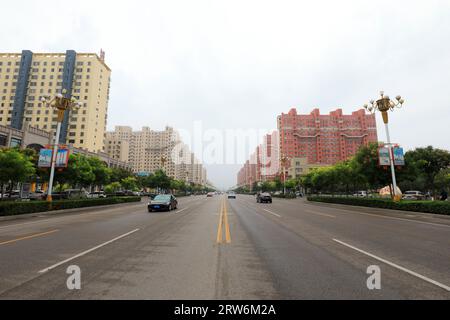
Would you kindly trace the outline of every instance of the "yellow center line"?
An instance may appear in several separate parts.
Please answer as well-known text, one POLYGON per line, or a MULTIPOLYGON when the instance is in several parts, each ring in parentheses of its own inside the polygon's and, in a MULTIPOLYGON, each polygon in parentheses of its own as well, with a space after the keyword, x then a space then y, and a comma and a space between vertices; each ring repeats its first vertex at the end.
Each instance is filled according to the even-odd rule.
POLYGON ((229 226, 228 220, 227 209, 226 201, 224 198, 224 218, 226 233, 226 243, 231 243, 231 238, 229 226))
POLYGON ((19 241, 33 238, 46 235, 59 231, 60 230, 56 229, 54 230, 53 230, 41 233, 31 235, 19 238, 6 241, 2 242, 0 242, 0 245, 3 245, 12 243, 17 242, 19 241))
POLYGON ((219 221, 216 241, 218 244, 223 243, 223 228, 225 228, 225 242, 227 243, 231 243, 231 235, 228 220, 226 201, 225 198, 222 198, 221 205, 219 221))
POLYGON ((223 210, 223 199, 222 199, 220 211, 218 228, 217 235, 217 243, 221 243, 222 239, 222 232, 223 210))

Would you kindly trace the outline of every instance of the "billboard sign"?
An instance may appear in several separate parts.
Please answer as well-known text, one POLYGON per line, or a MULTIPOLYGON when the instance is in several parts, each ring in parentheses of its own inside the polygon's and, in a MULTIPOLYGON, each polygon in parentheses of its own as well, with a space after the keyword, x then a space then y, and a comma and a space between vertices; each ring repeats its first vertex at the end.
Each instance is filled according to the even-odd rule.
POLYGON ((40 151, 38 163, 38 167, 43 168, 47 168, 51 167, 52 155, 52 150, 50 149, 41 149, 40 151))
POLYGON ((69 156, 69 150, 67 149, 58 149, 55 163, 55 167, 58 168, 66 168, 68 164, 69 156))
POLYGON ((389 166, 390 164, 389 148, 385 147, 380 147, 379 150, 379 165, 384 166, 389 166))
POLYGON ((394 165, 399 166, 403 166, 405 165, 404 154, 403 148, 399 147, 395 147, 393 150, 394 158, 394 165))

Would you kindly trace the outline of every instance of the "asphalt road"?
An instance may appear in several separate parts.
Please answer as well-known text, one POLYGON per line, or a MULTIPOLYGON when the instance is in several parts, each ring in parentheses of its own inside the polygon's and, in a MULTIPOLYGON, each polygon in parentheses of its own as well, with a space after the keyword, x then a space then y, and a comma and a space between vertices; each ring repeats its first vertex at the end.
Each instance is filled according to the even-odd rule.
POLYGON ((238 195, 237 199, 227 199, 223 196, 208 198, 201 196, 180 198, 177 211, 147 213, 145 202, 85 210, 81 212, 37 217, 0 222, 0 299, 450 299, 450 218, 417 213, 408 213, 385 210, 313 203, 298 199, 293 200, 277 199, 271 204, 257 204, 254 197, 238 195), (74 264, 81 269, 81 290, 69 290, 66 283, 69 276, 66 269, 74 264), (367 286, 368 266, 379 266, 381 288, 369 290, 367 286))

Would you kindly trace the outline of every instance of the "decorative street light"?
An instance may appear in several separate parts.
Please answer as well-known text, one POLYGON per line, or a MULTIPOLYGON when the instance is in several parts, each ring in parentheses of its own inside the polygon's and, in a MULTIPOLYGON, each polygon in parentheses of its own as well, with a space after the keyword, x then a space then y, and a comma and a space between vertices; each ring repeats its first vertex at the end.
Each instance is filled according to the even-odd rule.
POLYGON ((43 96, 40 101, 45 105, 53 108, 57 110, 58 114, 57 119, 57 127, 55 139, 55 143, 53 149, 52 159, 51 164, 51 169, 47 197, 47 201, 52 202, 52 192, 56 159, 58 150, 60 132, 61 130, 61 124, 64 118, 65 111, 77 110, 83 106, 80 102, 77 102, 73 97, 68 97, 66 88, 61 91, 63 92, 56 94, 52 99, 48 96, 43 96))
POLYGON ((389 150, 390 161, 391 171, 393 186, 393 192, 394 200, 398 200, 396 193, 397 186, 396 182, 394 161, 393 148, 391 143, 390 138, 388 123, 388 115, 387 111, 391 110, 392 111, 396 108, 400 108, 403 106, 404 100, 400 95, 396 96, 395 100, 391 100, 388 95, 384 95, 384 91, 380 91, 381 98, 376 101, 372 100, 370 101, 370 105, 366 104, 363 106, 368 112, 373 113, 377 110, 381 112, 386 132, 387 143, 389 150))
POLYGON ((286 194, 286 166, 287 162, 291 159, 287 156, 282 156, 280 160, 281 164, 282 164, 283 176, 283 194, 286 194))

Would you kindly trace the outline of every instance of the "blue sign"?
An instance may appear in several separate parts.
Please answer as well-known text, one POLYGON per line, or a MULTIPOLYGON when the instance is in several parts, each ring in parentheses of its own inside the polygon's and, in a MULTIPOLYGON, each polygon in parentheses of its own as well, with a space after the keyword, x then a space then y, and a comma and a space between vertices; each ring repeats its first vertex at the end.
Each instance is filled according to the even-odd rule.
POLYGON ((395 147, 393 150, 394 156, 394 165, 398 166, 402 166, 405 165, 404 155, 403 148, 399 147, 395 147))
POLYGON ((41 149, 40 151, 38 163, 38 167, 47 168, 48 168, 51 166, 52 156, 52 150, 50 149, 41 149))

